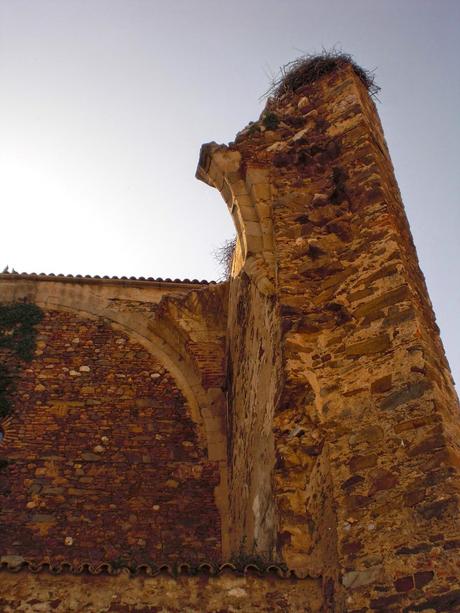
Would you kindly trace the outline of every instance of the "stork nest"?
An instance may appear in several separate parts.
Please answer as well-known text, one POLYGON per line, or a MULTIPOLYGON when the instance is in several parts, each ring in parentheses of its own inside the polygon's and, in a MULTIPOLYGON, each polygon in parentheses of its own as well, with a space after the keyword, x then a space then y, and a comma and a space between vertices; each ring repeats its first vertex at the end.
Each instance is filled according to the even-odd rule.
POLYGON ((312 83, 327 74, 346 66, 351 66, 355 73, 364 85, 371 96, 376 97, 381 88, 375 82, 375 78, 374 71, 366 70, 356 64, 351 55, 340 51, 331 50, 333 51, 324 51, 320 54, 306 54, 292 61, 280 68, 279 75, 273 79, 271 86, 264 97, 270 97, 276 100, 281 98, 285 94, 290 92, 294 93, 304 86, 312 83))

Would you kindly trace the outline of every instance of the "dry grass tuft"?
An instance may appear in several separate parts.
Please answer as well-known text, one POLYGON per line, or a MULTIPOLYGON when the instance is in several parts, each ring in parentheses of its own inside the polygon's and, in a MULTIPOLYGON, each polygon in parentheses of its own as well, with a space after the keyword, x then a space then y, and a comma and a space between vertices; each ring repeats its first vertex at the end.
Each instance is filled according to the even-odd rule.
POLYGON ((236 235, 234 238, 227 240, 220 246, 214 250, 213 255, 217 261, 221 268, 222 273, 218 280, 221 281, 227 281, 230 277, 233 259, 234 254, 236 246, 236 235))

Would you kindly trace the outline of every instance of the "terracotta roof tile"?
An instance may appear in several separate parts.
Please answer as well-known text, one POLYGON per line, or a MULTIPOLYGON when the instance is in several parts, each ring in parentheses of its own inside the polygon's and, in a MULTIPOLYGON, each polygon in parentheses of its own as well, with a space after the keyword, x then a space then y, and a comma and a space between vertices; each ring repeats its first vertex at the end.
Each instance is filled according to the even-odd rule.
POLYGON ((240 566, 228 562, 221 564, 203 563, 199 565, 192 565, 185 563, 151 565, 147 564, 132 564, 128 562, 121 564, 112 564, 108 562, 92 563, 87 562, 76 564, 69 561, 54 562, 46 561, 29 560, 13 555, 0 557, 0 570, 12 572, 17 572, 24 570, 34 573, 46 571, 56 575, 67 573, 79 575, 84 574, 98 575, 103 574, 116 575, 128 571, 132 576, 141 575, 153 576, 164 574, 175 577, 182 575, 188 576, 200 574, 214 576, 227 572, 238 575, 277 576, 284 579, 304 579, 308 577, 275 564, 263 566, 253 563, 240 566))
POLYGON ((72 280, 79 281, 83 280, 92 282, 94 281, 129 282, 162 283, 185 284, 204 285, 217 284, 213 281, 193 279, 174 279, 170 278, 152 277, 118 276, 83 275, 79 274, 75 275, 69 274, 65 275, 61 273, 60 274, 39 272, 41 273, 11 272, 4 272, 0 274, 0 279, 5 278, 35 279, 38 278, 42 280, 72 280))

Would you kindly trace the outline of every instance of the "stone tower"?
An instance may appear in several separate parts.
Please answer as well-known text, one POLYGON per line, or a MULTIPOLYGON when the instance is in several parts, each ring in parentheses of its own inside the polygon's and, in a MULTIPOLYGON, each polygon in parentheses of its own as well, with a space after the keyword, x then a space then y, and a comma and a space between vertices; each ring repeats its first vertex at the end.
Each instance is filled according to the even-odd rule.
MULTIPOLYGON (((7 394, 12 408, 2 421, 0 515, 0 602, 6 611, 34 611, 51 601, 57 613, 82 610, 101 611, 318 611, 361 613, 368 611, 460 611, 459 406, 407 222, 384 137, 365 74, 347 58, 315 59, 299 64, 270 99, 259 120, 243 130, 229 146, 210 143, 202 147, 197 176, 221 192, 236 226, 237 240, 229 282, 215 285, 191 281, 78 278, 1 274, 1 301, 9 312, 24 301, 38 305, 44 318, 35 326, 36 350, 28 362, 9 346, 0 349, 15 379, 7 394)), ((12 336, 10 318, 2 333, 12 336)))
POLYGON ((422 600, 425 588, 433 598, 409 610, 445 609, 450 598, 444 594, 459 586, 458 521, 459 406, 418 261, 377 112, 361 75, 352 64, 346 64, 316 81, 286 87, 269 102, 259 121, 242 131, 231 146, 204 145, 198 176, 221 191, 238 231, 238 248, 230 288, 228 325, 230 489, 230 538, 234 549, 242 541, 249 551, 277 555, 289 568, 322 574, 325 602, 336 602, 337 610, 400 609, 412 600, 422 600))

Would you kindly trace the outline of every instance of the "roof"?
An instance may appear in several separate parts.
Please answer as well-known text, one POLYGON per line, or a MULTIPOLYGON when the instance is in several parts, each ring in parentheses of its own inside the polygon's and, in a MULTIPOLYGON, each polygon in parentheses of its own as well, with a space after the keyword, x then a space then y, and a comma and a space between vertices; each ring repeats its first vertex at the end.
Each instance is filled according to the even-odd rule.
POLYGON ((193 279, 178 279, 155 277, 116 276, 84 275, 79 274, 75 275, 69 274, 66 275, 62 274, 46 273, 4 272, 0 274, 0 279, 6 279, 10 280, 12 278, 29 280, 52 281, 77 282, 93 283, 94 282, 126 283, 129 282, 147 284, 157 283, 178 284, 201 285, 207 285, 216 284, 216 281, 212 281, 193 279))
POLYGON ((259 576, 277 576, 283 579, 303 579, 312 577, 297 573, 296 571, 287 569, 287 567, 274 564, 261 565, 257 563, 251 563, 239 565, 228 562, 220 564, 204 563, 197 565, 191 565, 187 563, 163 564, 156 565, 148 564, 137 564, 125 562, 74 563, 70 561, 53 562, 47 561, 28 560, 19 556, 0 556, 0 570, 14 572, 25 570, 35 573, 47 571, 55 575, 67 573, 79 575, 84 574, 98 575, 103 574, 115 576, 125 571, 134 576, 140 575, 155 576, 164 574, 175 577, 180 576, 193 576, 198 575, 217 576, 227 572, 242 576, 252 575, 259 576))

